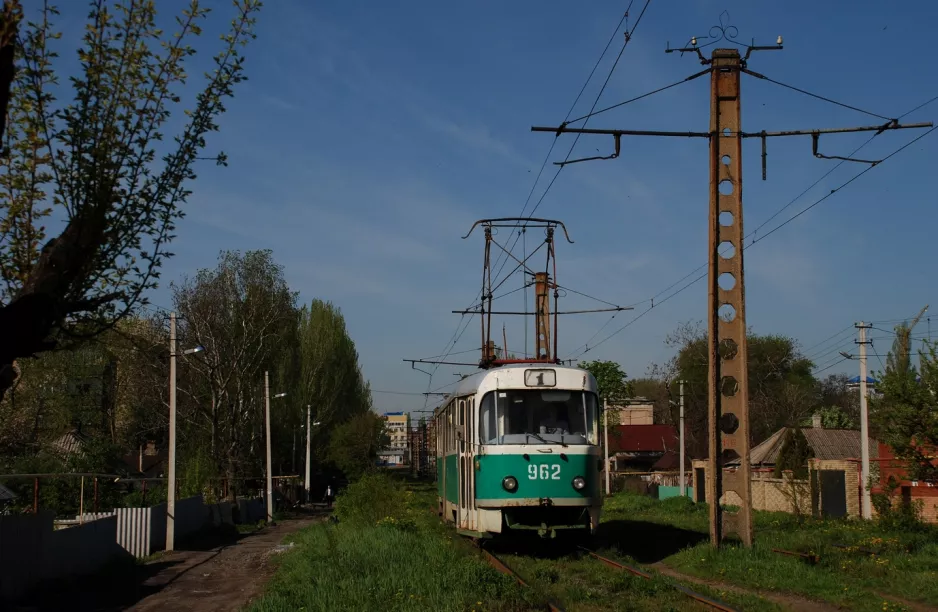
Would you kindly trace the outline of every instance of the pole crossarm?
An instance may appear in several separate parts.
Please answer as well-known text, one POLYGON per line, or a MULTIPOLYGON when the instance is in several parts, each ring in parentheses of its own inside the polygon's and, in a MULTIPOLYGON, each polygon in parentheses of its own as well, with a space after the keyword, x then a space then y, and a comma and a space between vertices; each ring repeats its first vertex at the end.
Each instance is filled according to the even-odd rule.
POLYGON ((429 364, 451 365, 464 366, 477 366, 477 363, 455 362, 444 361, 440 361, 417 359, 403 359, 402 361, 414 364, 416 363, 429 364))
MULTIPOLYGON (((612 308, 578 310, 558 312, 553 313, 559 315, 582 314, 608 312, 617 312, 621 311, 634 310, 634 307, 614 307, 612 308)), ((506 311, 492 311, 487 314, 502 315, 521 315, 530 316, 540 314, 537 312, 506 311)), ((452 310, 452 314, 479 314, 480 310, 452 310)))

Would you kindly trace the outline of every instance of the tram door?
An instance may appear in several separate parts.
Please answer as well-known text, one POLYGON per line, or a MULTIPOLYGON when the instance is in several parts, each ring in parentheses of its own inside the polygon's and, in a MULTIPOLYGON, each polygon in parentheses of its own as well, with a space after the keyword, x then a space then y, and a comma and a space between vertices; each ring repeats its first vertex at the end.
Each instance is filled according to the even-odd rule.
POLYGON ((458 527, 465 529, 471 529, 470 520, 470 510, 473 503, 473 489, 472 484, 474 473, 472 461, 472 425, 471 410, 472 402, 467 399, 459 399, 457 403, 458 434, 457 445, 459 477, 459 496, 458 527))

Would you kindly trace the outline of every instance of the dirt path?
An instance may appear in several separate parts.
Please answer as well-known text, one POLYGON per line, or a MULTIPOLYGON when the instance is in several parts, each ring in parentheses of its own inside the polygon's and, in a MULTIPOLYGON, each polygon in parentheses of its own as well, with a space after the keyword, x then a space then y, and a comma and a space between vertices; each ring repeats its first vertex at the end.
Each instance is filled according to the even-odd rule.
POLYGON ((775 603, 786 609, 802 612, 838 612, 842 609, 832 604, 805 598, 797 595, 759 590, 749 589, 718 581, 700 578, 679 572, 660 562, 650 565, 659 573, 684 582, 688 582, 738 594, 755 595, 775 603))
POLYGON ((174 610, 236 612, 261 593, 263 587, 273 573, 269 560, 272 552, 285 536, 322 519, 317 517, 292 520, 286 520, 227 546, 218 547, 205 551, 180 551, 164 555, 152 563, 169 564, 141 584, 142 589, 156 591, 127 609, 135 612, 168 611, 174 610))

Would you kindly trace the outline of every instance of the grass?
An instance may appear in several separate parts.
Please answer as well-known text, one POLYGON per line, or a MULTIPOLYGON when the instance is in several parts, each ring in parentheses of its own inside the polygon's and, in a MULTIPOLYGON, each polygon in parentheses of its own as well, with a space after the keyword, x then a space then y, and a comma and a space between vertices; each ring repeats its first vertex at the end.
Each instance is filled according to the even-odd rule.
POLYGON ((806 518, 801 522, 792 514, 755 512, 755 544, 750 551, 736 545, 714 551, 707 540, 708 507, 681 497, 661 501, 623 492, 606 501, 600 536, 616 554, 647 563, 662 562, 679 571, 704 578, 761 590, 790 592, 856 610, 900 610, 906 608, 888 596, 938 606, 938 530, 924 526, 914 529, 887 528, 879 524, 856 521, 806 518), (801 559, 772 552, 775 548, 820 555, 819 564, 812 566, 801 559), (859 549, 873 551, 874 556, 859 549))
POLYGON ((422 487, 408 493, 397 483, 371 481, 358 488, 350 487, 347 495, 367 499, 367 489, 379 488, 370 498, 379 501, 385 514, 379 521, 351 518, 355 514, 368 515, 358 505, 353 512, 345 512, 337 499, 338 524, 318 524, 297 533, 288 540, 296 543, 295 549, 284 554, 264 596, 248 609, 254 612, 293 611, 380 610, 397 611, 424 610, 455 611, 524 611, 538 609, 540 602, 528 591, 466 551, 456 535, 443 528, 429 511, 432 501, 432 488, 422 487), (392 498, 401 498, 403 502, 392 508, 385 503, 392 498))
MULTIPOLYGON (((674 589, 670 580, 657 574, 649 580, 606 565, 594 559, 570 554, 555 559, 528 555, 498 555, 528 581, 571 612, 589 612, 601 610, 629 611, 634 610, 662 611, 709 610, 713 609, 674 589)), ((781 609, 772 603, 758 597, 694 585, 687 585, 700 594, 732 605, 741 610, 773 611, 781 609)))

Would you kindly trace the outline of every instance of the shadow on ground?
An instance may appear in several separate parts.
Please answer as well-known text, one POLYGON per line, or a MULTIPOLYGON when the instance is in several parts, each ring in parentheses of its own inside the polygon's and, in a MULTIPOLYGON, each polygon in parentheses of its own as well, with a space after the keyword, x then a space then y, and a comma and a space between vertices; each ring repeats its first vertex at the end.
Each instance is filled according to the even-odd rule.
MULTIPOLYGON (((177 544, 176 549, 182 556, 188 553, 209 553, 182 571, 172 573, 172 568, 186 563, 185 559, 159 558, 147 563, 137 563, 132 560, 116 562, 91 575, 44 583, 13 604, 0 601, 0 610, 15 612, 50 611, 67 610, 71 612, 108 612, 124 610, 150 596, 163 590, 181 577, 213 559, 224 550, 242 540, 263 532, 263 529, 241 534, 235 527, 227 526, 222 528, 206 530, 177 544), (157 576, 164 572, 172 576, 166 580, 157 576)), ((293 508, 282 513, 282 519, 292 519, 329 514, 329 509, 293 508)))
POLYGON ((595 546, 614 549, 622 555, 626 555, 643 564, 659 562, 684 549, 708 540, 707 534, 652 522, 621 520, 612 520, 601 523, 594 538, 595 546))

